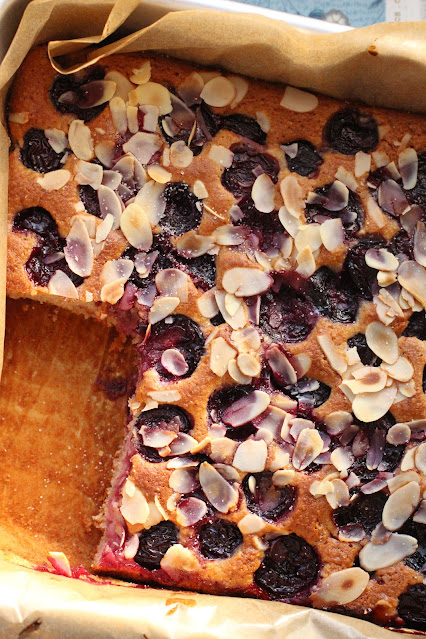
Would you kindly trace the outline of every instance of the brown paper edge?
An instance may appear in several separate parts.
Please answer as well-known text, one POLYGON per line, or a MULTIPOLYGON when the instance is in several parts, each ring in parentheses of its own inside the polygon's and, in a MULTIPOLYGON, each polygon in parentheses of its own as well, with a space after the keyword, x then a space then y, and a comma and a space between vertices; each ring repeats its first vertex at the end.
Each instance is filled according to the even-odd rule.
MULTIPOLYGON (((57 36, 68 39, 52 41, 49 50, 58 69, 57 56, 77 51, 82 57, 76 68, 81 68, 114 52, 156 49, 172 55, 205 64, 219 65, 238 73, 245 72, 262 79, 288 82, 340 97, 357 100, 353 76, 335 87, 323 75, 326 68, 336 71, 345 61, 350 66, 356 62, 359 70, 370 64, 368 49, 374 42, 381 55, 381 65, 394 63, 386 75, 397 75, 396 69, 413 67, 408 75, 412 87, 399 96, 391 92, 387 98, 387 106, 408 105, 418 111, 426 111, 426 97, 413 96, 426 69, 426 24, 379 25, 343 34, 319 35, 305 34, 286 25, 257 16, 225 14, 221 12, 182 12, 170 14, 156 23, 106 47, 93 48, 123 24, 139 3, 135 0, 34 0, 28 7, 10 48, 0 68, 0 98, 4 106, 9 82, 32 45, 57 36), (72 37, 72 29, 78 33, 86 15, 93 15, 94 9, 103 25, 99 35, 86 34, 83 38, 72 37), (288 47, 296 61, 292 68, 283 64, 269 70, 260 60, 282 53, 284 47, 288 47), (231 42, 234 35, 234 54, 223 57, 216 42, 231 42), (256 63, 249 65, 241 50, 248 45, 256 50, 256 63), (74 17, 74 24, 64 23, 63 18, 68 9, 74 17), (310 66, 307 61, 314 51, 324 55, 315 55, 310 66), (394 50, 399 51, 400 59, 395 62, 394 50)), ((110 585, 98 585, 38 572, 0 560, 1 581, 0 637, 16 637, 33 630, 41 637, 89 637, 104 636, 106 626, 114 637, 188 637, 188 629, 195 628, 195 637, 275 637, 297 638, 303 632, 307 639, 325 637, 390 639, 395 636, 390 631, 361 620, 316 610, 263 601, 110 585)), ((4 334, 7 210, 5 198, 0 204, 0 336, 4 334)), ((0 182, 3 194, 7 192, 9 143, 6 130, 0 126, 0 182)), ((378 93, 372 81, 363 90, 366 103, 377 103, 378 93)), ((421 637, 415 633, 409 632, 412 637, 421 637)))

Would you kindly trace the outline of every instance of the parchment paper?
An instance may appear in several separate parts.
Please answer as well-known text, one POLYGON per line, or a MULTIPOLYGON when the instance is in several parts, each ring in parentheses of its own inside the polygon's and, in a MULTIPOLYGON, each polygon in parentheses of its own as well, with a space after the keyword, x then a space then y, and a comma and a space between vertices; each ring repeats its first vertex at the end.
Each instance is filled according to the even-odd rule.
MULTIPOLYGON (((426 112, 426 23, 384 24, 339 34, 321 35, 300 32, 287 25, 256 16, 208 11, 186 11, 169 14, 154 24, 102 48, 102 41, 121 27, 125 31, 137 29, 155 9, 155 0, 34 0, 28 7, 9 50, 0 68, 0 100, 3 108, 10 81, 29 50, 35 44, 50 41, 49 51, 56 69, 71 72, 116 51, 159 50, 178 57, 206 64, 219 65, 233 72, 308 88, 336 97, 419 112, 426 112), (64 54, 77 53, 78 61, 70 65, 64 54)), ((313 639, 393 639, 395 634, 364 621, 325 612, 270 602, 112 585, 98 585, 36 571, 0 560, 0 637, 87 638, 107 637, 161 639, 170 638, 258 639, 279 637, 313 639)), ((8 138, 4 127, 0 125, 0 188, 3 195, 0 201, 0 345, 4 324, 7 213, 6 208, 8 148, 8 138)))

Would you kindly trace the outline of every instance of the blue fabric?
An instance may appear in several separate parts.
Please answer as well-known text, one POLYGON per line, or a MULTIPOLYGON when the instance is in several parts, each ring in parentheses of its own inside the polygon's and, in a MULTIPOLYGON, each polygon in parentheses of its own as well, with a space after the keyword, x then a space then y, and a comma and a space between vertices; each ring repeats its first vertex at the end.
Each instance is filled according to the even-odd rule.
POLYGON ((238 0, 247 4, 253 4, 276 10, 283 11, 294 14, 316 18, 348 25, 355 27, 361 27, 380 22, 386 21, 386 0, 238 0))

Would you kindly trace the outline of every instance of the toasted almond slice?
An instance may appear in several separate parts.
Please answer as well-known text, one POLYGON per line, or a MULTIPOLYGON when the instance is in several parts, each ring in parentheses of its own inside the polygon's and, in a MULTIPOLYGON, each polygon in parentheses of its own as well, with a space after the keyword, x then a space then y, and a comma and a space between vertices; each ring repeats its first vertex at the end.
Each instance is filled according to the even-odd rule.
POLYGON ((103 175, 103 167, 96 164, 81 160, 76 164, 77 171, 75 177, 76 183, 83 185, 90 185, 93 189, 97 190, 102 183, 103 175))
POLYGON ((356 567, 352 567, 335 572, 331 574, 323 580, 315 594, 318 598, 327 603, 332 602, 341 605, 345 605, 357 599, 365 591, 370 579, 369 574, 360 568, 356 567))
POLYGON ((320 230, 321 226, 315 223, 300 226, 298 231, 295 237, 295 246, 298 251, 300 251, 306 247, 308 247, 313 251, 319 249, 322 243, 320 230))
POLYGON ((426 476, 426 443, 422 443, 416 448, 415 455, 415 466, 422 474, 426 476))
POLYGON ((280 105, 289 110, 302 113, 314 110, 318 105, 318 98, 313 94, 291 86, 286 86, 283 97, 280 103, 280 105))
POLYGON ((178 238, 176 242, 176 247, 180 254, 187 258, 191 258, 198 257, 205 254, 214 247, 214 242, 212 237, 197 234, 193 229, 178 238))
POLYGON ((115 83, 115 92, 113 97, 120 97, 126 103, 128 99, 128 95, 134 88, 131 82, 121 73, 117 71, 108 71, 105 76, 105 80, 111 81, 115 83))
POLYGON ((232 81, 222 76, 217 76, 206 82, 201 92, 200 96, 209 106, 218 107, 223 107, 232 103, 236 96, 236 89, 232 81))
POLYGON ((129 243, 140 251, 146 251, 150 249, 152 244, 153 238, 150 222, 141 207, 140 208, 136 202, 133 202, 126 207, 120 218, 120 228, 129 243))
POLYGON ((195 180, 193 187, 193 191, 195 196, 200 199, 205 199, 209 197, 209 194, 204 184, 201 180, 195 180))
POLYGON ((194 553, 189 549, 179 544, 175 544, 170 546, 162 559, 160 563, 161 568, 175 581, 181 577, 183 573, 196 573, 199 568, 199 563, 194 553))
POLYGON ((358 184, 352 172, 346 169, 341 165, 335 173, 335 178, 346 186, 352 191, 356 192, 358 188, 358 184))
POLYGON ((387 364, 394 364, 398 358, 398 343, 397 336, 391 328, 377 321, 375 322, 371 322, 367 327, 365 333, 367 344, 371 350, 387 364))
MULTIPOLYGON (((13 113, 9 113, 8 118, 9 122, 12 122, 20 124, 25 124, 28 122, 29 118, 29 112, 17 112, 13 113)), ((59 152, 61 151, 56 151, 59 152)))
POLYGON ((355 154, 355 168, 354 172, 356 177, 360 177, 365 174, 369 173, 371 166, 371 155, 363 152, 364 151, 360 151, 355 154))
POLYGON ((120 220, 122 213, 122 207, 121 202, 116 193, 111 189, 103 185, 100 185, 97 191, 98 200, 102 218, 105 219, 109 213, 114 217, 113 230, 118 229, 120 225, 120 220))
POLYGON ((112 141, 102 141, 95 145, 95 155, 106 168, 111 168, 113 164, 114 155, 115 151, 115 143, 112 141))
POLYGON ((402 382, 408 382, 412 378, 414 373, 414 369, 411 363, 407 358, 403 357, 399 357, 395 363, 391 365, 384 363, 380 366, 392 378, 402 382))
POLYGON ((372 157, 376 166, 376 168, 380 168, 386 166, 390 161, 389 156, 383 151, 376 151, 372 152, 372 157))
POLYGON ((376 367, 362 367, 352 373, 356 380, 345 380, 344 384, 348 388, 356 395, 363 393, 375 393, 385 388, 387 380, 387 376, 385 372, 376 367))
POLYGON ((120 135, 124 135, 126 133, 128 125, 127 118, 127 111, 125 101, 121 97, 117 96, 118 97, 113 97, 109 104, 113 125, 115 129, 120 135))
POLYGON ((249 326, 239 330, 234 330, 231 335, 231 341, 236 347, 240 353, 245 352, 252 350, 257 350, 260 348, 261 342, 259 334, 257 330, 252 326, 249 326))
POLYGON ((204 293, 197 299, 197 303, 198 309, 203 317, 210 319, 216 316, 219 312, 219 308, 216 301, 214 289, 210 289, 204 293))
POLYGON ((248 513, 237 523, 238 527, 243 535, 255 534, 261 531, 265 528, 265 522, 257 515, 252 513, 248 513))
POLYGON ((405 444, 409 442, 411 435, 411 430, 408 425, 403 423, 398 423, 400 424, 395 424, 387 431, 386 440, 390 444, 395 446, 405 444))
POLYGON ((178 297, 183 302, 188 302, 188 276, 178 269, 164 269, 159 271, 155 277, 155 282, 157 289, 161 295, 171 297, 178 297))
POLYGON ((176 349, 171 348, 164 351, 161 356, 161 365, 170 373, 175 376, 180 377, 188 372, 189 367, 184 357, 180 351, 176 349))
POLYGON ((124 153, 131 153, 143 165, 148 164, 152 157, 161 149, 162 143, 160 136, 154 133, 140 132, 136 132, 123 146, 124 153))
POLYGON ((192 162, 193 158, 193 153, 191 149, 187 146, 183 140, 178 140, 180 141, 173 142, 170 148, 170 157, 171 163, 174 167, 179 168, 185 168, 189 166, 192 162))
POLYGON ((327 220, 320 225, 320 234, 321 240, 325 247, 328 251, 332 252, 342 246, 343 246, 344 236, 344 232, 342 222, 340 218, 333 218, 327 220))
POLYGON ((391 179, 388 179, 382 182, 378 188, 378 204, 385 212, 395 217, 399 217, 407 212, 411 208, 402 189, 398 183, 391 179))
POLYGON ((287 485, 291 483, 295 475, 295 471, 291 469, 284 469, 282 470, 278 470, 273 473, 272 479, 272 483, 276 486, 282 487, 287 485))
POLYGON ((175 390, 163 390, 161 391, 151 391, 147 394, 155 401, 166 403, 171 403, 178 402, 181 398, 179 391, 175 390))
POLYGON ((338 435, 344 432, 344 430, 350 426, 353 422, 352 414, 346 411, 335 411, 328 414, 325 419, 325 423, 327 431, 330 435, 338 435))
POLYGON ((269 289, 273 281, 271 277, 266 273, 257 269, 239 267, 227 269, 222 279, 222 287, 229 293, 235 294, 238 297, 248 297, 262 293, 269 289))
POLYGON ((67 148, 68 142, 67 135, 61 130, 54 128, 50 129, 45 129, 44 133, 47 138, 50 145, 56 153, 61 153, 67 148))
POLYGON ((345 507, 349 505, 350 501, 350 497, 349 490, 347 485, 344 481, 339 478, 331 480, 332 490, 325 494, 326 499, 332 509, 334 510, 341 507, 345 507))
POLYGON ((150 177, 157 182, 163 184, 169 182, 172 176, 172 174, 165 169, 159 165, 155 164, 147 167, 147 172, 150 177))
POLYGON ((48 285, 48 289, 50 294, 59 296, 71 299, 79 299, 79 295, 77 290, 74 284, 70 278, 61 270, 57 270, 52 276, 49 281, 48 285))
POLYGON ((414 257, 417 263, 426 268, 426 226, 424 222, 418 220, 416 227, 414 235, 414 257))
POLYGON ((143 209, 149 220, 152 227, 156 226, 163 215, 166 203, 162 195, 165 187, 162 184, 150 181, 142 186, 135 199, 135 202, 143 209))
POLYGON ((133 74, 129 80, 135 84, 143 84, 149 81, 151 76, 151 64, 149 60, 143 62, 139 68, 133 69, 133 74))
POLYGON ((266 174, 261 174, 256 179, 252 187, 251 196, 254 202, 256 209, 264 213, 271 213, 274 209, 274 202, 275 186, 270 177, 266 174))
POLYGON ((114 219, 113 214, 108 214, 99 224, 96 229, 96 235, 95 239, 96 243, 100 243, 104 241, 108 236, 113 227, 114 219))
POLYGON ((368 194, 364 202, 365 210, 369 216, 379 229, 383 228, 388 222, 388 218, 383 212, 378 205, 375 199, 369 194, 368 194))
POLYGON ((413 261, 405 261, 400 266, 398 272, 398 279, 400 284, 410 293, 426 308, 426 269, 419 264, 413 261))
POLYGON ((301 223, 299 218, 297 218, 288 211, 285 206, 284 206, 279 209, 279 219, 281 223, 285 229, 291 237, 296 237, 300 228, 301 228, 301 223))
POLYGON ((234 85, 235 91, 235 96, 230 105, 231 109, 234 109, 243 99, 248 91, 249 85, 248 80, 240 76, 230 75, 227 79, 234 85))
POLYGON ((191 492, 198 487, 198 482, 196 476, 196 468, 178 468, 172 472, 169 478, 169 485, 174 491, 182 494, 186 494, 191 492))
POLYGON ((160 321, 171 314, 177 307, 180 303, 180 297, 160 297, 155 300, 150 310, 149 315, 149 323, 154 324, 160 321))
POLYGON ((361 567, 369 572, 373 572, 382 568, 386 568, 395 564, 414 553, 417 549, 418 545, 417 540, 412 536, 394 533, 390 537, 384 544, 378 545, 371 542, 367 543, 361 550, 359 554, 359 559, 361 567))
POLYGON ((268 363, 277 379, 286 385, 293 384, 297 382, 297 376, 296 372, 283 351, 276 345, 272 345, 265 353, 265 358, 267 359, 268 363))
POLYGON ((219 378, 225 375, 228 369, 229 362, 236 357, 237 353, 235 349, 230 346, 223 337, 219 337, 212 340, 211 344, 210 359, 210 368, 219 378))
POLYGON ((205 502, 195 497, 189 497, 178 504, 176 510, 177 523, 181 526, 186 527, 192 526, 203 519, 207 512, 207 506, 205 502))
POLYGON ((311 462, 315 460, 322 451, 324 446, 323 441, 318 431, 309 428, 305 428, 299 434, 293 454, 292 463, 297 470, 304 470, 311 462))
POLYGON ((333 450, 330 456, 330 461, 339 472, 345 471, 351 467, 355 460, 350 447, 338 447, 333 450))
POLYGON ((379 286, 383 287, 387 287, 391 285, 397 281, 396 273, 387 271, 379 271, 377 274, 377 279, 379 286))
POLYGON ((305 206, 302 189, 297 179, 294 175, 288 175, 280 182, 280 189, 282 197, 283 197, 284 205, 290 214, 298 220, 304 212, 305 206))
POLYGON ((199 471, 199 479, 203 492, 211 504, 221 513, 227 513, 237 505, 239 496, 238 491, 233 488, 212 465, 207 462, 203 462, 200 466, 199 471))
POLYGON ((179 86, 179 95, 189 107, 200 102, 200 94, 204 85, 205 81, 201 75, 197 72, 193 72, 188 76, 187 76, 179 86))
POLYGON ((85 125, 83 120, 73 120, 70 125, 68 136, 69 144, 71 149, 77 158, 88 161, 92 159, 94 155, 94 148, 90 129, 85 125))
POLYGON ((426 499, 423 499, 420 503, 420 505, 416 512, 413 516, 413 521, 418 523, 425 524, 426 524, 426 499))
POLYGON ((420 486, 416 481, 412 481, 393 492, 388 499, 385 504, 382 515, 382 522, 387 529, 393 532, 399 529, 412 514, 419 504, 420 498, 420 486))
POLYGON ((322 334, 318 336, 318 342, 330 365, 339 375, 343 375, 343 374, 347 369, 347 364, 346 360, 335 345, 330 336, 326 334, 322 334))
POLYGON ((190 436, 185 433, 180 432, 175 439, 171 442, 169 446, 171 455, 183 455, 190 452, 198 443, 196 439, 190 436))
POLYGON ((252 377, 244 375, 237 366, 236 359, 229 360, 228 368, 228 372, 231 378, 239 384, 250 384, 252 381, 252 377))
POLYGON ((373 248, 368 250, 365 255, 365 260, 368 266, 374 269, 385 271, 394 271, 398 268, 399 264, 398 260, 394 255, 384 248, 376 249, 373 248))
POLYGON ((228 168, 232 165, 233 159, 233 154, 231 150, 226 147, 221 145, 212 144, 209 150, 208 157, 221 166, 228 168))
POLYGON ((256 390, 243 397, 232 404, 223 412, 222 419, 223 423, 235 427, 243 425, 251 421, 263 413, 270 404, 270 398, 268 394, 262 391, 256 390))
POLYGON ((159 115, 166 115, 172 111, 172 105, 169 91, 163 85, 149 81, 137 86, 129 95, 129 102, 133 105, 145 105, 157 107, 159 111, 159 115))
POLYGON ((237 359, 237 363, 238 367, 243 374, 250 377, 258 377, 260 373, 261 369, 261 365, 259 359, 250 353, 243 353, 238 355, 237 359))
POLYGON ((130 479, 127 479, 124 485, 122 493, 122 502, 120 507, 120 511, 126 522, 132 526, 132 532, 143 529, 145 521, 146 521, 149 515, 149 507, 146 498, 130 479))
POLYGON ((382 390, 374 393, 361 393, 356 396, 352 404, 352 408, 353 412, 358 419, 367 423, 375 421, 385 415, 392 405, 396 395, 397 389, 395 385, 390 387, 386 387, 382 390))
POLYGON ((86 226, 80 218, 76 218, 67 237, 64 252, 66 261, 69 267, 73 272, 82 277, 88 277, 92 271, 94 259, 93 249, 86 226))
POLYGON ((241 244, 244 242, 245 234, 244 230, 231 224, 227 224, 218 227, 213 231, 211 235, 216 244, 223 246, 236 246, 241 244))
POLYGON ((260 127, 264 133, 268 133, 271 127, 271 124, 269 119, 267 115, 263 112, 258 111, 254 114, 256 115, 256 120, 260 127))
POLYGON ((262 472, 265 468, 267 453, 267 445, 264 440, 258 440, 248 439, 240 444, 237 449, 234 457, 233 464, 234 467, 243 472, 262 472))
POLYGON ((403 184, 404 190, 410 190, 416 187, 418 170, 418 158, 416 150, 414 148, 408 147, 400 152, 398 158, 398 164, 403 184))
POLYGON ((67 184, 71 178, 71 173, 67 170, 63 169, 59 169, 45 174, 43 176, 39 176, 36 180, 39 185, 46 191, 54 191, 59 190, 67 184))

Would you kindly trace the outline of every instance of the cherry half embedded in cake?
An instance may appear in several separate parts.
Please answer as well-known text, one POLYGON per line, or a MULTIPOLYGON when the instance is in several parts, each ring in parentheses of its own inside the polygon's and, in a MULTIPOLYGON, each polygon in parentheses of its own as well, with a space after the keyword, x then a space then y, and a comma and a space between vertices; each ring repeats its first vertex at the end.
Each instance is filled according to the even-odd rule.
POLYGON ((112 398, 128 394, 128 426, 101 518, 103 535, 93 566, 98 573, 178 589, 246 596, 320 607, 399 627, 424 629, 426 538, 426 399, 425 308, 426 304, 425 117, 348 103, 277 84, 273 85, 154 54, 116 54, 80 72, 59 76, 50 66, 45 46, 31 52, 12 86, 8 109, 12 148, 10 159, 8 293, 60 304, 114 326, 135 348, 134 373, 98 380, 98 387, 112 398))

